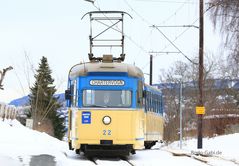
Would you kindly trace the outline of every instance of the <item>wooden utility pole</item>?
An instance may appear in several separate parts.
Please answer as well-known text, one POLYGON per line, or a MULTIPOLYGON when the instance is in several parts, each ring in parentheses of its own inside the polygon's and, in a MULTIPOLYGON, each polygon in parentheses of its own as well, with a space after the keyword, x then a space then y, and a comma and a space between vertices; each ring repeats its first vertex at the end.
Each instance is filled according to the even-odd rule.
POLYGON ((5 89, 3 88, 3 84, 2 83, 7 71, 14 69, 12 68, 14 67, 10 66, 9 67, 2 70, 2 72, 0 69, 0 90, 1 90, 5 89))
MULTIPOLYGON (((203 71, 204 67, 203 64, 204 40, 204 0, 200 0, 200 3, 199 8, 200 6, 199 13, 200 17, 199 24, 199 82, 198 80, 199 88, 199 97, 198 104, 199 108, 203 108, 202 110, 204 110, 203 96, 203 71)), ((200 113, 196 113, 198 114, 198 137, 197 148, 200 149, 203 147, 202 137, 203 139, 202 130, 202 119, 204 112, 200 113)))
POLYGON ((153 54, 156 54, 157 57, 157 54, 163 54, 161 53, 166 54, 173 53, 177 53, 177 54, 181 52, 173 52, 169 51, 171 52, 156 51, 151 51, 149 52, 150 56, 150 61, 149 76, 149 85, 152 85, 153 77, 153 54))
POLYGON ((153 71, 153 56, 154 55, 150 54, 150 76, 149 80, 150 78, 149 84, 152 85, 152 81, 153 71))

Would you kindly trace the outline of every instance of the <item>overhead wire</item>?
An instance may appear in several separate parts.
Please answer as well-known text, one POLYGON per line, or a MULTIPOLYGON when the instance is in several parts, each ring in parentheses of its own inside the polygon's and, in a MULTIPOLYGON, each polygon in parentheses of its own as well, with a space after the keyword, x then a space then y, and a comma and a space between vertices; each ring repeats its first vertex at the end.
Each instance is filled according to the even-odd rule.
MULTIPOLYGON (((125 0, 124 1, 128 7, 129 7, 131 11, 135 13, 142 21, 146 23, 147 26, 152 24, 148 21, 148 20, 143 17, 135 10, 133 8, 128 2, 129 1, 125 0)), ((145 66, 141 69, 144 70, 145 68, 146 67, 147 67, 149 63, 148 61, 146 65, 143 65, 145 66)), ((147 54, 148 54, 148 51, 143 51, 147 54)), ((152 29, 150 32, 150 35, 152 35, 151 32, 152 34, 152 29)), ((137 57, 134 59, 135 60, 137 57)))
MULTIPOLYGON (((177 35, 173 41, 171 41, 158 27, 157 29, 170 43, 169 45, 165 46, 162 50, 162 51, 166 49, 168 46, 172 45, 188 60, 192 63, 194 64, 198 64, 194 62, 185 54, 172 42, 174 42, 181 37, 184 33, 188 31, 191 27, 187 27, 187 28, 178 35, 177 35)), ((138 12, 134 10, 130 4, 125 0, 124 1, 129 8, 144 22, 148 25, 152 25, 148 20, 141 16, 138 12)), ((187 0, 183 2, 175 1, 159 1, 161 2, 178 3, 184 3, 178 8, 177 8, 173 15, 175 15, 175 13, 181 10, 184 5, 188 3, 188 4, 192 4, 192 2, 188 2, 188 0, 187 0)), ((140 45, 136 42, 129 36, 125 34, 124 34, 133 44, 143 51, 143 52, 148 53, 144 47, 140 45)), ((102 10, 98 7, 93 3, 92 3, 95 8, 98 8, 96 9, 100 11, 102 10)), ((198 18, 191 24, 193 25, 200 19, 198 18)), ((168 16, 168 20, 166 19, 164 22, 168 21, 170 18, 171 20, 171 15, 169 18, 168 16)), ((203 13, 205 14, 210 8, 209 8, 203 13)))
MULTIPOLYGON (((138 53, 143 52, 147 54, 148 54, 148 51, 142 46, 136 42, 129 36, 125 34, 123 35, 128 39, 137 47, 142 51, 138 51, 140 52, 138 53)), ((149 22, 145 19, 132 8, 130 4, 126 1, 125 2, 132 11, 145 22, 146 22, 148 26, 150 23, 151 22, 149 22)), ((93 2, 92 4, 97 10, 101 11, 100 7, 97 7, 93 2)), ((143 69, 148 66, 149 62, 148 61, 144 68, 143 69)), ((107 17, 103 12, 103 14, 107 19, 107 17)), ((97 0, 97 5, 99 6, 98 2, 97 0)), ((110 20, 112 24, 112 22, 110 19, 109 22, 110 20)))
MULTIPOLYGON (((180 4, 185 2, 179 1, 173 1, 159 0, 134 0, 137 1, 150 2, 163 3, 179 3, 180 4)), ((198 3, 194 2, 190 1, 192 2, 187 2, 187 4, 196 4, 198 3)), ((191 0, 187 0, 189 1, 191 0)))
MULTIPOLYGON (((144 41, 147 43, 148 39, 152 36, 152 32, 153 30, 152 28, 149 34, 144 41)), ((139 55, 142 51, 140 48, 139 51, 136 55, 139 55)), ((134 61, 139 57, 135 56, 134 61)), ((151 45, 152 45, 151 41, 150 44, 151 45)), ((147 53, 148 55, 148 52, 147 53)))
POLYGON ((192 63, 194 64, 198 64, 197 63, 193 61, 179 49, 166 35, 157 27, 153 25, 153 27, 154 27, 163 35, 165 39, 179 51, 184 57, 192 63))
MULTIPOLYGON (((171 42, 174 42, 179 38, 191 28, 192 27, 187 27, 187 28, 178 35, 177 35, 173 41, 171 42)), ((204 14, 210 10, 210 9, 214 7, 215 6, 209 6, 204 12, 204 14)), ((198 20, 199 22, 199 18, 195 19, 190 25, 194 25, 198 20)), ((166 48, 170 46, 170 44, 169 44, 163 48, 162 51, 166 49, 166 48)))
MULTIPOLYGON (((132 11, 144 22, 148 25, 152 25, 152 23, 151 23, 146 19, 143 17, 135 10, 133 8, 128 2, 129 1, 125 0, 124 1, 126 4, 131 10, 132 11)), ((189 0, 187 0, 181 5, 180 6, 180 7, 176 9, 175 13, 174 11, 174 14, 173 14, 163 21, 163 23, 167 22, 168 21, 174 16, 175 16, 176 13, 180 11, 188 1, 189 0)), ((149 64, 149 60, 144 66, 142 69, 144 70, 149 64)), ((189 59, 190 61, 192 60, 190 59, 189 59)), ((182 52, 181 50, 180 52, 182 52)))
POLYGON ((132 11, 140 18, 142 18, 140 19, 148 25, 149 23, 151 26, 151 24, 148 20, 141 16, 138 12, 134 10, 132 6, 129 4, 127 0, 124 0, 124 1, 126 4, 131 10, 132 11))
MULTIPOLYGON (((191 62, 191 63, 196 64, 195 62, 194 62, 185 54, 169 39, 161 30, 158 29, 160 28, 156 28, 164 37, 167 41, 168 39, 168 42, 176 48, 185 58, 191 62)), ((135 11, 127 1, 128 0, 124 0, 124 1, 128 6, 137 16, 141 18, 141 20, 148 24, 150 26, 152 25, 155 26, 148 21, 148 20, 143 17, 136 11, 135 11)), ((184 4, 180 6, 181 7, 176 10, 179 10, 186 4, 184 3, 184 4)), ((184 1, 184 2, 188 2, 188 0, 184 1)), ((175 11, 174 13, 176 13, 175 11)))
POLYGON ((174 16, 185 6, 187 1, 185 1, 181 6, 180 4, 179 8, 177 8, 173 14, 168 17, 163 21, 159 24, 164 24, 170 20, 172 20, 170 19, 174 17, 172 16, 174 16))
MULTIPOLYGON (((132 37, 124 33, 124 36, 128 39, 137 47, 143 51, 143 52, 148 53, 146 49, 142 46, 132 39, 132 37)), ((92 3, 95 8, 100 11, 101 11, 100 7, 97 7, 94 3, 92 3)), ((104 13, 102 14, 107 18, 108 18, 104 13)), ((109 19, 108 20, 112 22, 110 23, 114 23, 109 19)), ((98 6, 99 6, 98 2, 97 1, 98 6)), ((108 27, 110 26, 106 25, 104 26, 108 26, 108 27)), ((114 28, 113 30, 115 30, 114 28)))

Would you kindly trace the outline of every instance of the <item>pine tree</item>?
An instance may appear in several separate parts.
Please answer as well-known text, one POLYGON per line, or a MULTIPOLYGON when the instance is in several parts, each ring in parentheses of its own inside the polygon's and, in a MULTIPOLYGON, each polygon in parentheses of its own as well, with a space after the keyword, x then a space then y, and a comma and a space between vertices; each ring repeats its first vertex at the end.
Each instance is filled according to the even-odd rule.
POLYGON ((54 85, 53 86, 54 80, 51 75, 52 72, 48 64, 47 59, 47 58, 43 56, 40 63, 39 62, 39 67, 36 71, 35 78, 36 79, 34 85, 30 89, 31 93, 29 96, 29 100, 31 107, 31 113, 33 120, 34 118, 34 123, 33 125, 34 129, 47 132, 47 133, 51 134, 57 138, 60 139, 64 136, 65 128, 63 124, 64 122, 64 117, 61 117, 60 113, 56 111, 61 107, 61 105, 58 101, 58 98, 53 96, 55 95, 56 89, 54 85))

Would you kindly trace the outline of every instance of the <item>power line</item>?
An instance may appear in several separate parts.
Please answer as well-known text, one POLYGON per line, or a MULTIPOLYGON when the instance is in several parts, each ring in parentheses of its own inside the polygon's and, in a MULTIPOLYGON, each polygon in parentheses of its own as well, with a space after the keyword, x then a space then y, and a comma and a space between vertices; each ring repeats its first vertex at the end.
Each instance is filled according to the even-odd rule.
MULTIPOLYGON (((132 37, 126 34, 124 34, 125 37, 130 40, 133 44, 144 52, 147 53, 146 49, 144 49, 144 47, 140 45, 135 41, 132 39, 132 37)), ((100 11, 102 10, 93 3, 92 5, 98 10, 100 11)), ((107 18, 108 18, 104 13, 103 15, 107 18)), ((113 22, 109 19, 107 20, 111 21, 111 23, 113 22)), ((108 27, 110 26, 106 25, 104 26, 108 26, 108 27)), ((116 28, 118 28, 117 26, 116 28)), ((114 28, 113 30, 115 30, 114 28)))
POLYGON ((150 63, 149 60, 142 68, 143 71, 150 63))
POLYGON ((156 26, 155 24, 155 27, 162 28, 168 28, 181 27, 192 27, 200 29, 198 28, 200 27, 193 25, 170 25, 160 26, 156 26))
POLYGON ((178 8, 177 8, 175 12, 163 21, 159 24, 163 24, 172 19, 170 18, 174 18, 172 17, 175 16, 177 13, 178 12, 184 7, 187 1, 187 0, 178 8))
POLYGON ((152 27, 157 29, 164 37, 167 41, 171 43, 183 56, 192 63, 194 64, 198 64, 194 62, 186 55, 171 41, 159 28, 153 25, 152 27))
MULTIPOLYGON (((188 27, 177 36, 175 38, 172 42, 174 42, 179 38, 191 28, 192 27, 188 27)), ((214 7, 215 6, 209 6, 204 12, 204 14, 210 10, 210 9, 214 7)), ((194 21, 190 24, 193 25, 200 19, 198 18, 194 20, 194 21)), ((166 46, 162 49, 162 51, 166 49, 166 48, 170 46, 170 44, 166 46)), ((195 27, 197 27, 196 25, 195 27)))
POLYGON ((148 24, 152 25, 148 20, 141 16, 138 12, 134 10, 132 6, 126 1, 128 0, 124 0, 124 1, 129 8, 140 18, 141 18, 141 20, 147 24, 148 26, 148 24))
MULTIPOLYGON (((173 1, 159 0, 134 0, 136 1, 149 2, 163 3, 178 3, 179 4, 184 3, 186 2, 178 1, 173 1)), ((189 1, 185 3, 190 4, 197 4, 197 2, 193 2, 189 0, 187 0, 189 1)))
MULTIPOLYGON (((178 48, 173 42, 174 42, 180 37, 187 31, 192 27, 196 27, 197 26, 193 26, 199 19, 198 17, 192 24, 192 26, 188 26, 186 30, 185 30, 181 33, 172 41, 158 28, 156 28, 165 38, 165 39, 169 41, 169 43, 171 43, 165 47, 159 52, 162 52, 164 50, 171 44, 172 45, 187 59, 194 64, 197 64, 194 62, 178 48)), ((131 10, 144 22, 148 25, 152 25, 148 20, 141 16, 138 12, 133 9, 129 3, 125 0, 124 1, 131 10)), ((176 1, 156 1, 154 2, 159 2, 176 3, 183 3, 183 5, 182 5, 178 8, 174 14, 180 10, 185 4, 190 3, 192 4, 194 2, 188 2, 186 1, 182 2, 176 1)), ((143 47, 133 40, 130 36, 126 35, 125 35, 133 44, 143 51, 143 52, 148 53, 143 47)), ((92 5, 97 8, 100 12, 102 10, 94 4, 92 5)), ((205 14, 209 9, 208 9, 203 13, 205 14)), ((170 19, 170 18, 171 17, 167 18, 170 19)), ((151 0, 146 0, 149 1, 151 0)), ((140 0, 142 1, 144 0, 140 0)), ((151 1, 152 3, 152 0, 151 1)))
MULTIPOLYGON (((132 11, 144 22, 148 25, 152 25, 152 23, 151 23, 146 19, 142 16, 135 10, 133 8, 127 1, 128 0, 124 0, 124 1, 126 4, 131 10, 132 11)), ((173 13, 175 14, 170 15, 167 19, 162 22, 163 23, 167 22, 168 21, 175 15, 176 15, 176 13, 180 11, 184 6, 187 2, 187 0, 181 5, 180 6, 180 7, 176 9, 177 10, 173 13)), ((147 62, 142 69, 144 70, 149 64, 151 62, 147 62)), ((191 62, 193 61, 187 57, 184 53, 183 54, 181 50, 180 53, 181 53, 185 56, 186 56, 187 59, 191 62)), ((173 45, 175 46, 174 43, 173 45)), ((164 50, 160 51, 161 52, 164 50)))
MULTIPOLYGON (((172 45, 187 59, 194 64, 197 64, 194 62, 186 55, 171 41, 161 30, 158 29, 160 28, 155 27, 155 25, 152 26, 154 27, 163 35, 165 39, 169 41, 171 44, 172 45)), ((128 0, 124 0, 124 1, 130 8, 134 13, 136 13, 137 16, 141 18, 144 22, 151 26, 152 25, 148 20, 143 17, 131 7, 127 1, 128 0)), ((183 6, 186 4, 181 5, 183 6)))

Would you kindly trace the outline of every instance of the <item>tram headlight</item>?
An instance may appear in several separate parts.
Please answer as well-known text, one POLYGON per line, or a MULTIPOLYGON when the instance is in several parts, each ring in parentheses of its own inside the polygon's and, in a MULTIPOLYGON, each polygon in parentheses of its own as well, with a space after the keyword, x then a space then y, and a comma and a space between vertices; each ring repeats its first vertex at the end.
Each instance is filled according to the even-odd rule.
POLYGON ((111 122, 111 118, 108 116, 104 116, 102 120, 105 125, 109 125, 111 122))

